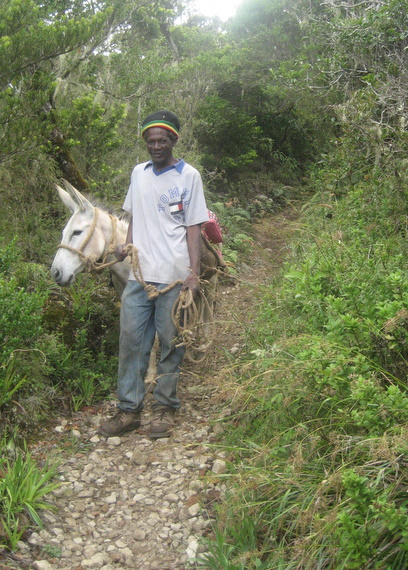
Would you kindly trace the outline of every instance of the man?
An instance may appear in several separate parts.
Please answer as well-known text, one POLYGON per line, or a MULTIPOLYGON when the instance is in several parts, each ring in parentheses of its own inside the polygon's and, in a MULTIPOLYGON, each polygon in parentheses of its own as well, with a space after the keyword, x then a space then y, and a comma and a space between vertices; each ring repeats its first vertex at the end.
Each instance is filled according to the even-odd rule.
POLYGON ((141 273, 145 282, 153 284, 157 289, 162 290, 179 279, 183 282, 151 300, 131 270, 128 283, 123 293, 121 304, 118 385, 118 410, 115 416, 101 423, 99 433, 107 437, 118 435, 139 428, 145 393, 144 380, 156 332, 160 343, 160 357, 157 368, 158 376, 154 393, 153 420, 150 426, 150 437, 154 439, 169 436, 173 428, 175 414, 180 405, 177 392, 180 367, 184 354, 184 347, 176 347, 175 339, 177 334, 171 315, 172 308, 181 290, 190 289, 194 295, 199 287, 201 235, 201 224, 209 220, 201 177, 197 170, 182 160, 173 157, 173 149, 177 142, 180 124, 175 114, 164 110, 149 115, 142 123, 142 134, 151 160, 136 166, 132 173, 130 186, 122 209, 132 214, 125 245, 118 246, 116 256, 120 261, 126 258, 125 246, 132 242, 138 250, 141 273))

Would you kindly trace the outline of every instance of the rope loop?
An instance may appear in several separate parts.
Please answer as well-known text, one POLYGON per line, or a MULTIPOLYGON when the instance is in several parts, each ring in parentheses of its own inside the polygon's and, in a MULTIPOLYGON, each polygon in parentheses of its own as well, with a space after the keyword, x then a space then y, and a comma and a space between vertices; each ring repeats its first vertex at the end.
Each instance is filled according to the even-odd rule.
MULTIPOLYGON (((195 297, 190 289, 186 289, 181 291, 172 309, 172 319, 178 334, 176 347, 186 346, 186 357, 193 362, 199 362, 204 359, 206 350, 210 347, 213 341, 213 313, 212 308, 203 290, 199 289, 195 297)), ((182 284, 183 280, 176 280, 163 289, 159 289, 151 283, 146 283, 143 278, 140 266, 138 251, 136 247, 132 244, 127 244, 125 251, 131 259, 132 268, 135 278, 144 288, 148 295, 149 299, 156 299, 159 295, 164 294, 176 286, 182 284)))
POLYGON ((191 362, 196 363, 201 362, 205 357, 205 353, 212 344, 214 337, 214 324, 212 307, 203 289, 199 290, 195 297, 191 290, 187 289, 181 292, 172 309, 172 319, 178 333, 178 342, 176 346, 186 346, 186 356, 191 362))

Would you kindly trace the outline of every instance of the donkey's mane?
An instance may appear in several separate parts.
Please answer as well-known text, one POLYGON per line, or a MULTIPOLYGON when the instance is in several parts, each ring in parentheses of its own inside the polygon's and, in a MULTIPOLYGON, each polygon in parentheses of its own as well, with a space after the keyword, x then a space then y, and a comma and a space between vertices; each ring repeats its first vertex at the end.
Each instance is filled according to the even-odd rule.
POLYGON ((108 205, 103 201, 94 197, 93 195, 83 194, 89 201, 95 207, 102 210, 107 213, 115 216, 120 220, 127 222, 129 222, 131 217, 129 213, 122 210, 119 211, 110 205, 108 205))

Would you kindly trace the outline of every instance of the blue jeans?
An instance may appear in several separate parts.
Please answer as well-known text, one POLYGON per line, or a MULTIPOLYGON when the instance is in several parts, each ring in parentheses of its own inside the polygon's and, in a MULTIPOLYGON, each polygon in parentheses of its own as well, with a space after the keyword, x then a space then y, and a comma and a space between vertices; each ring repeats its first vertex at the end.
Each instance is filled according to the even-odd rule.
MULTIPOLYGON (((176 286, 166 293, 159 295, 156 299, 150 300, 142 285, 135 281, 129 280, 122 295, 120 319, 119 364, 118 377, 118 408, 127 411, 140 411, 143 407, 143 403, 145 395, 145 384, 144 380, 148 367, 151 350, 153 346, 156 332, 159 338, 161 351, 157 369, 158 374, 156 387, 153 394, 157 404, 167 406, 177 410, 180 406, 180 402, 177 396, 177 388, 182 360, 186 348, 174 346, 177 332, 171 317, 171 311, 181 289, 181 285, 176 286)), ((166 285, 153 283, 159 289, 164 289, 166 285)))

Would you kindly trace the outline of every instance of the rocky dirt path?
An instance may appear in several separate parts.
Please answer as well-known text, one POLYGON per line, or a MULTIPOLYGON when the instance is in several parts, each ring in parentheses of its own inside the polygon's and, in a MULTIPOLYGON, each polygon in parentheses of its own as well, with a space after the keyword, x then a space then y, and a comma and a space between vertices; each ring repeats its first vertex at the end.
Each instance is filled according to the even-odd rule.
POLYGON ((289 210, 280 215, 267 218, 255 224, 255 246, 247 264, 242 264, 237 280, 227 279, 220 287, 216 316, 217 324, 216 340, 204 362, 198 365, 186 364, 181 378, 179 392, 182 404, 176 429, 171 439, 153 441, 148 438, 149 406, 147 401, 140 430, 118 437, 106 439, 96 435, 100 417, 114 410, 114 401, 104 403, 98 408, 84 410, 70 418, 61 417, 43 441, 38 443, 33 451, 38 458, 51 455, 62 456, 59 472, 62 485, 49 498, 57 510, 43 513, 44 528, 28 535, 16 553, 0 561, 0 569, 15 568, 41 570, 80 570, 85 568, 150 570, 181 570, 201 567, 196 558, 206 550, 201 541, 204 536, 211 535, 213 506, 223 498, 226 487, 222 475, 227 472, 226 453, 216 444, 224 428, 222 420, 228 413, 228 404, 219 395, 222 379, 222 371, 244 351, 246 339, 251 327, 251 313, 255 312, 254 291, 259 285, 267 284, 271 275, 282 265, 288 236, 295 228, 296 211, 289 210))

